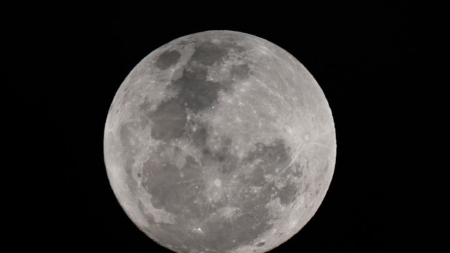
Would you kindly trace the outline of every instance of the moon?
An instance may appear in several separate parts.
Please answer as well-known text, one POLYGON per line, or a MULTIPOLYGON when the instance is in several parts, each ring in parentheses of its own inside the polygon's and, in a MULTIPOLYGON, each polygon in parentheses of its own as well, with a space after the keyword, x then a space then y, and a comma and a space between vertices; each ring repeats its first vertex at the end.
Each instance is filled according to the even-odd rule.
POLYGON ((178 38, 162 46, 149 54, 130 72, 116 93, 107 117, 104 134, 104 157, 110 184, 118 201, 130 219, 151 239, 174 252, 193 252, 232 253, 267 252, 291 238, 312 218, 322 202, 332 180, 336 156, 336 144, 335 129, 331 110, 322 89, 304 66, 289 53, 267 40, 245 33, 230 31, 206 31, 178 38))

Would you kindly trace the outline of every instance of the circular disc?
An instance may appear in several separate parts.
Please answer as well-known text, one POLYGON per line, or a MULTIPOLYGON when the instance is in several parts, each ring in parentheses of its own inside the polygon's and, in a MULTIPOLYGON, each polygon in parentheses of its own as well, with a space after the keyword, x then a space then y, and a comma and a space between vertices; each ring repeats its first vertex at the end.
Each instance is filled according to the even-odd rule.
POLYGON ((107 117, 104 136, 104 154, 109 179, 115 195, 128 216, 142 231, 159 244, 175 252, 266 252, 286 241, 300 230, 312 217, 323 200, 331 181, 334 169, 336 153, 335 129, 330 108, 321 88, 304 66, 286 51, 266 40, 244 33, 228 31, 208 31, 182 37, 162 46, 147 56, 135 67, 124 81, 116 94, 107 117))

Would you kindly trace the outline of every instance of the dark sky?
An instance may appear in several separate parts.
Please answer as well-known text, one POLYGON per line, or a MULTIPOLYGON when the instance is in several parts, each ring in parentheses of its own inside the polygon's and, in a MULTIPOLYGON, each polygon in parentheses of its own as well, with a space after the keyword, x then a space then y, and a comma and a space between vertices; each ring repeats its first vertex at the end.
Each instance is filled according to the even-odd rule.
MULTIPOLYGON (((117 90, 127 75, 137 63, 152 51, 169 41, 188 34, 209 30, 232 30, 248 33, 269 40, 295 56, 313 75, 325 93, 333 113, 337 136, 337 161, 333 180, 323 203, 311 221, 293 238, 272 252, 388 252, 398 227, 396 220, 400 214, 393 211, 392 197, 394 192, 388 175, 402 163, 396 157, 395 143, 385 138, 400 130, 402 101, 394 96, 394 91, 414 82, 410 67, 417 64, 417 59, 421 54, 418 41, 427 27, 420 22, 421 8, 415 1, 404 3, 379 2, 348 5, 323 3, 313 6, 302 4, 289 5, 259 2, 258 7, 243 6, 243 3, 213 2, 206 5, 192 2, 185 5, 167 2, 165 6, 132 4, 127 2, 102 4, 96 0, 86 4, 61 6, 55 15, 45 21, 49 38, 45 47, 55 59, 46 67, 56 74, 45 85, 46 96, 39 102, 46 118, 48 134, 53 137, 48 143, 62 154, 57 157, 59 168, 64 170, 66 199, 65 207, 71 222, 62 224, 57 233, 62 237, 65 247, 108 252, 169 252, 145 236, 129 219, 119 205, 109 184, 103 159, 103 130, 109 107, 117 90)), ((42 51, 42 58, 48 53, 42 51)))

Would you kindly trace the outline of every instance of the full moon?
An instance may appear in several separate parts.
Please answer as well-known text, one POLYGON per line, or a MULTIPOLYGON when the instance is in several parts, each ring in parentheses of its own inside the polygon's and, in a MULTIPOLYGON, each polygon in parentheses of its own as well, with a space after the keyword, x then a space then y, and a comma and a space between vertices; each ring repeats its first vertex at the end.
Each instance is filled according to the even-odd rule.
POLYGON ((322 89, 304 66, 290 54, 271 42, 249 34, 231 31, 206 31, 175 39, 150 53, 128 75, 116 93, 107 117, 104 134, 104 155, 108 178, 118 201, 128 216, 146 235, 159 244, 175 252, 247 253, 252 252, 267 252, 291 238, 312 218, 322 202, 332 180, 336 156, 335 128, 331 111, 322 89))

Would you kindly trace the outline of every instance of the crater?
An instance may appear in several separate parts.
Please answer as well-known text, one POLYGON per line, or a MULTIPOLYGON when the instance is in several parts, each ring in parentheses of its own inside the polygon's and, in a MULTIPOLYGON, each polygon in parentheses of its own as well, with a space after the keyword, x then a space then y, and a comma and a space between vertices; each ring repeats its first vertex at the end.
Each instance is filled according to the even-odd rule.
POLYGON ((307 141, 311 140, 310 139, 310 136, 307 134, 304 135, 304 140, 307 141))
POLYGON ((265 242, 261 242, 255 245, 258 247, 260 247, 265 245, 265 242))

